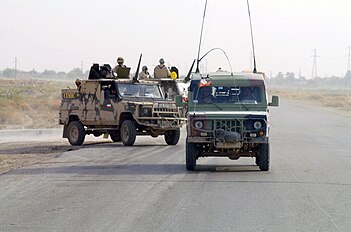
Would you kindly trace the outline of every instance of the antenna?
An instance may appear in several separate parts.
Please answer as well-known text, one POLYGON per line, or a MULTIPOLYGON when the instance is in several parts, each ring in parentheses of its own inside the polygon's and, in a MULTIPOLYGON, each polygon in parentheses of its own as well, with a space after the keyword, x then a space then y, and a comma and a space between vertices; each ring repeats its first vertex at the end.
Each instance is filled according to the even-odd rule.
POLYGON ((249 17, 250 27, 251 34, 252 50, 253 60, 254 64, 253 73, 257 73, 256 64, 255 51, 254 42, 253 31, 252 27, 251 14, 249 4, 249 0, 247 0, 248 13, 249 17))
POLYGON ((221 48, 213 48, 206 53, 199 59, 198 60, 197 59, 198 63, 210 53, 215 50, 219 50, 222 51, 225 56, 227 60, 231 71, 231 75, 233 75, 232 67, 229 59, 225 51, 221 48))
POLYGON ((207 0, 205 2, 205 4, 202 23, 201 29, 200 38, 198 50, 197 61, 196 73, 199 73, 200 72, 199 67, 200 59, 199 61, 200 53, 202 39, 203 29, 206 12, 207 6, 207 0))

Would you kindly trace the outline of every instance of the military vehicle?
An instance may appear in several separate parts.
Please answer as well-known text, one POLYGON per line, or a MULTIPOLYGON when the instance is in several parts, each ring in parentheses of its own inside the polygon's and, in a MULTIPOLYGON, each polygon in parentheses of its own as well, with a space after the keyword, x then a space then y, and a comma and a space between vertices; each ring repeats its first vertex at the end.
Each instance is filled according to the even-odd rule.
POLYGON ((236 73, 219 72, 209 74, 203 77, 198 73, 193 74, 190 84, 188 99, 188 105, 186 149, 186 170, 195 170, 198 157, 228 157, 234 160, 244 157, 255 157, 256 163, 262 171, 269 171, 270 150, 269 145, 269 111, 268 106, 279 106, 279 96, 272 96, 272 102, 268 103, 264 74, 260 73, 236 73))
POLYGON ((100 136, 104 134, 109 134, 113 142, 121 142, 126 146, 132 146, 139 135, 149 135, 156 137, 163 134, 167 145, 177 145, 180 135, 180 128, 187 119, 182 117, 182 113, 179 107, 177 107, 174 101, 166 99, 161 87, 158 83, 147 81, 137 81, 129 78, 129 74, 120 78, 112 77, 108 75, 109 68, 108 65, 100 66, 94 64, 90 71, 88 80, 81 80, 77 89, 63 89, 59 116, 60 122, 63 126, 63 138, 67 138, 71 145, 80 145, 84 142, 85 136, 91 134, 95 136, 100 136))

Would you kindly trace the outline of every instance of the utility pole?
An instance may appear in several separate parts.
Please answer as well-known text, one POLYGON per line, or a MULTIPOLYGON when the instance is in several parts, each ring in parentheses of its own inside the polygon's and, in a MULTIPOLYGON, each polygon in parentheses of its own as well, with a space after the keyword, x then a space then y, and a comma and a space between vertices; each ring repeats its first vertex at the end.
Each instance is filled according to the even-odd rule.
POLYGON ((317 56, 317 49, 314 49, 312 50, 313 54, 312 56, 313 58, 312 73, 311 78, 313 79, 317 77, 318 76, 317 71, 317 58, 319 58, 319 56, 317 56))
POLYGON ((14 65, 14 70, 15 74, 14 72, 15 76, 14 77, 16 81, 17 73, 17 65, 18 61, 16 56, 15 58, 14 63, 15 67, 14 65))
POLYGON ((351 46, 348 46, 348 56, 347 54, 348 58, 348 62, 347 73, 350 72, 350 68, 351 56, 351 46))
POLYGON ((81 66, 81 71, 83 77, 84 75, 83 69, 84 65, 83 67, 83 62, 82 61, 80 62, 81 66))

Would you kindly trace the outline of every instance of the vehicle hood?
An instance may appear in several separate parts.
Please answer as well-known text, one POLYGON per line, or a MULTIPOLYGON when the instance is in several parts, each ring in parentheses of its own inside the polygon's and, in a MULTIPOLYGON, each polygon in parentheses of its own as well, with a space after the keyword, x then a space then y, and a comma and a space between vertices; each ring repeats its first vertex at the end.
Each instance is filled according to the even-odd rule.
POLYGON ((195 111, 189 111, 188 114, 188 116, 193 117, 199 117, 214 118, 218 119, 219 118, 246 118, 252 116, 264 117, 267 118, 268 116, 268 112, 264 111, 199 111, 193 112, 195 111))

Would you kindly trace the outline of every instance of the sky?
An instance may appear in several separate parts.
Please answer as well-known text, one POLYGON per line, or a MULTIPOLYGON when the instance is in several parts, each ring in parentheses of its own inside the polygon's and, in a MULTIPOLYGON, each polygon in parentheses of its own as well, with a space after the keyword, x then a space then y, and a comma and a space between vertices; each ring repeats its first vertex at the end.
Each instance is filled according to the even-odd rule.
MULTIPOLYGON (((34 69, 41 72, 46 69, 66 72, 82 65, 87 71, 93 63, 108 63, 114 66, 118 56, 124 57, 126 65, 135 70, 141 52, 143 54, 142 65, 147 65, 151 71, 161 57, 165 59, 166 64, 179 67, 181 74, 186 74, 192 62, 197 56, 201 25, 205 0, 103 0, 97 1, 81 0, 0 0, 0 70, 14 66, 15 56, 18 60, 17 69, 28 71, 34 69)), ((311 49, 317 49, 317 64, 318 76, 344 76, 347 70, 348 58, 348 48, 351 44, 351 0, 250 0, 257 64, 257 70, 274 76, 279 72, 295 72, 298 77, 300 70, 303 76, 310 78, 312 74, 313 54, 311 49)), ((201 56, 212 48, 219 47, 228 55, 233 72, 252 69, 250 32, 246 0, 208 0, 201 50, 201 56)), ((231 70, 228 62, 222 52, 217 50, 210 53, 201 64, 202 71, 215 71, 220 67, 225 70, 231 70)))

